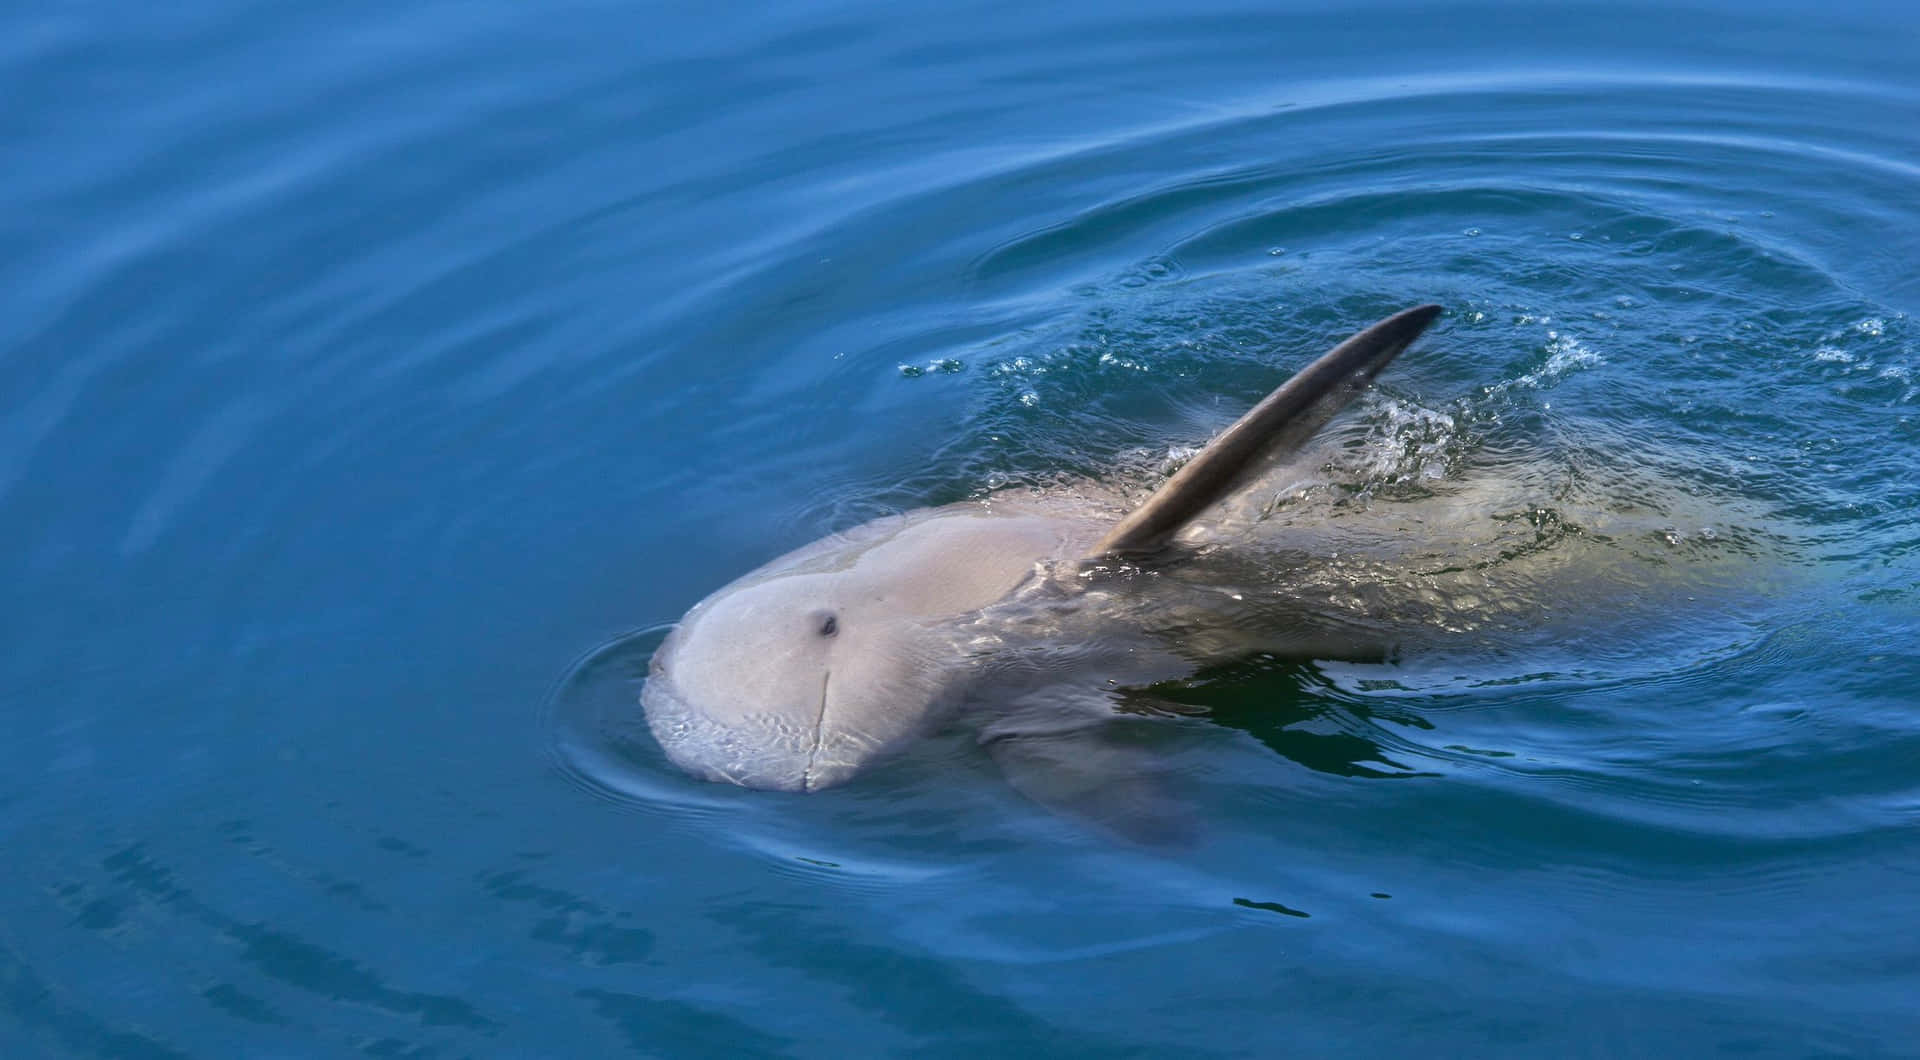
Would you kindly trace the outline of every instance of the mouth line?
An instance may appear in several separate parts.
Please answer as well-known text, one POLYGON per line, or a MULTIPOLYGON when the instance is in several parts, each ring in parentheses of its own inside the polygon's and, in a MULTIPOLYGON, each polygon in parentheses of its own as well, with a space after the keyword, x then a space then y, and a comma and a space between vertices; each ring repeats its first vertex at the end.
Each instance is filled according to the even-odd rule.
POLYGON ((816 718, 814 739, 802 777, 802 791, 813 791, 813 772, 817 756, 822 744, 824 735, 824 718, 827 707, 827 691, 832 671, 828 670, 823 674, 819 708, 816 718))

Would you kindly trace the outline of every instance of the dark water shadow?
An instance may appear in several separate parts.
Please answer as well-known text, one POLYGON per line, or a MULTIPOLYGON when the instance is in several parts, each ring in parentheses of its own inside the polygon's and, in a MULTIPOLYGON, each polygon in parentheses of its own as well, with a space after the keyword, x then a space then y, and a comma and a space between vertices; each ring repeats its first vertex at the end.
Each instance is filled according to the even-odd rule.
POLYGON ((1203 670, 1187 679, 1159 683, 1128 694, 1122 701, 1156 702, 1196 713, 1215 724, 1245 732, 1282 757, 1314 771, 1348 778, 1389 779, 1439 776, 1390 756, 1385 743, 1368 732, 1380 721, 1429 730, 1432 724, 1405 710, 1388 710, 1346 697, 1337 697, 1337 692, 1312 663, 1282 660, 1266 654, 1203 670))

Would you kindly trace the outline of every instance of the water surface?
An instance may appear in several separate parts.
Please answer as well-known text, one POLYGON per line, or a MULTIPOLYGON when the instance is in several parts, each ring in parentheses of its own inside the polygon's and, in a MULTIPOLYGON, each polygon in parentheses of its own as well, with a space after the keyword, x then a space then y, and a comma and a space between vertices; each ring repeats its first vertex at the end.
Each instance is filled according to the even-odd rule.
POLYGON ((1739 4, 987 5, 912 12, 857 1, 686 12, 609 4, 335 4, 303 11, 194 0, 154 8, 57 5, 0 13, 0 583, 8 588, 0 672, 0 1051, 9 1056, 391 1056, 958 1053, 1249 1055, 1342 1053, 1900 1055, 1920 1041, 1920 715, 1920 478, 1920 84, 1904 5, 1739 4), (1077 476, 1142 483, 1340 335, 1399 307, 1431 299, 1449 312, 1357 414, 1397 475, 1463 476, 1502 463, 1561 469, 1597 490, 1623 470, 1737 512, 1780 556, 1744 607, 1639 618, 1597 607, 1580 634, 1509 653, 1373 667, 1247 665, 1202 677, 1215 720, 1162 725, 1151 736, 1205 819, 1203 842, 1178 856, 1121 845, 1021 801, 965 741, 941 740, 852 786, 808 798, 749 792, 683 778, 634 730, 574 740, 567 720, 628 703, 660 630, 705 593, 772 556, 871 516, 1077 476))

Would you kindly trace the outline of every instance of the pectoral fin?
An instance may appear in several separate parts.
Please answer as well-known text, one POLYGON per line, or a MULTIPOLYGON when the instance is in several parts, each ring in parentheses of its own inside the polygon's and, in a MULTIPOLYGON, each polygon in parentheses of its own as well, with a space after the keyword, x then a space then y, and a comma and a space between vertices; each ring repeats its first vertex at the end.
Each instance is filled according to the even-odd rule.
POLYGON ((1441 307, 1429 304, 1404 310, 1357 333, 1289 379, 1216 438, 1137 509, 1120 522, 1090 553, 1089 559, 1112 554, 1148 553, 1163 547, 1175 532, 1230 490, 1254 467, 1300 447, 1364 388, 1442 312, 1441 307))
POLYGON ((1008 735, 991 738, 985 746, 1016 791, 1045 807, 1133 842, 1160 848, 1183 848, 1193 844, 1197 830, 1185 804, 1173 796, 1147 749, 1125 743, 1118 723, 1041 735, 1008 735))

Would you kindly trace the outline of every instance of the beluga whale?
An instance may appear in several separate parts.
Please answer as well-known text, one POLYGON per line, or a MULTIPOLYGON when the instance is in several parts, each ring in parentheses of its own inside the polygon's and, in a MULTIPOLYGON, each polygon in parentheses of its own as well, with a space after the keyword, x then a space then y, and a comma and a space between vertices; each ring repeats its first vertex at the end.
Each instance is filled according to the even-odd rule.
POLYGON ((693 606, 653 652, 640 697, 648 726, 671 762, 695 777, 760 789, 813 793, 846 782, 923 736, 961 724, 972 732, 1020 793, 1129 837, 1155 839, 1179 828, 1143 751, 1113 734, 1115 718, 1189 710, 1151 695, 1152 687, 1218 661, 1259 653, 1299 659, 1380 658, 1393 649, 1394 627, 1369 618, 1369 607, 1289 610, 1234 591, 1195 560, 1233 519, 1220 514, 1298 451, 1442 314, 1430 303, 1402 310, 1356 333, 1298 371, 1217 436, 1131 510, 1121 510, 1098 490, 1004 491, 985 498, 880 518, 797 549, 745 574, 693 606))

